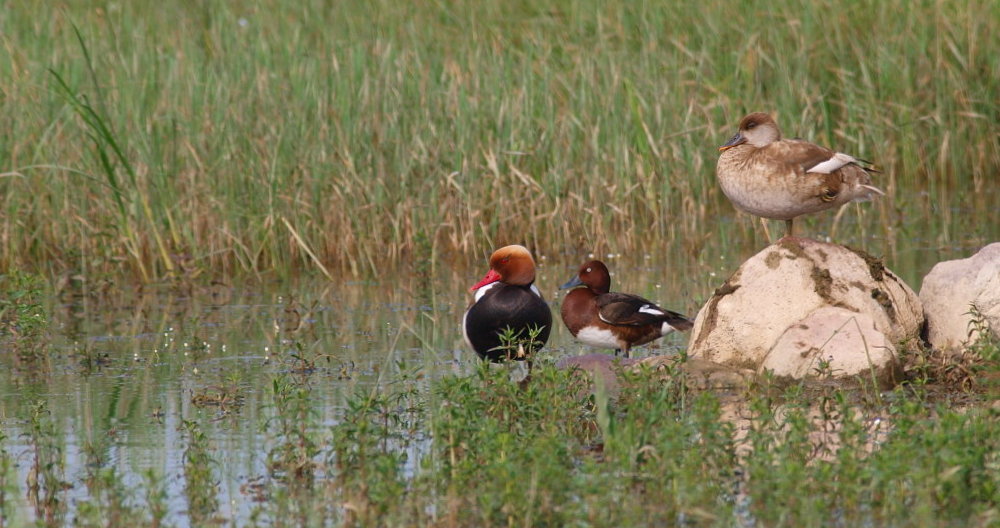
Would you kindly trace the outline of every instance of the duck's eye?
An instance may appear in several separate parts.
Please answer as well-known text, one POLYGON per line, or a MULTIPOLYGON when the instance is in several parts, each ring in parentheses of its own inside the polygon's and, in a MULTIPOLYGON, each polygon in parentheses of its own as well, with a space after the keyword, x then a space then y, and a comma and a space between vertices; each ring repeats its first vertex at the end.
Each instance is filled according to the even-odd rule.
POLYGON ((758 125, 754 122, 751 122, 747 124, 746 129, 749 130, 753 129, 754 127, 758 125))
POLYGON ((588 267, 585 271, 585 273, 590 273, 592 270, 593 269, 588 267))
POLYGON ((510 258, 511 257, 507 256, 502 259, 503 264, 509 262, 510 258))

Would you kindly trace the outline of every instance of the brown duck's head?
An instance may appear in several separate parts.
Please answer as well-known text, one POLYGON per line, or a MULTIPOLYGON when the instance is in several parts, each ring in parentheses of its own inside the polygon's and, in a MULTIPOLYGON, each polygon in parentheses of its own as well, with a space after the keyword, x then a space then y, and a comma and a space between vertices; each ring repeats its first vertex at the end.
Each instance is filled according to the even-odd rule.
POLYGON ((765 113, 757 112, 748 115, 741 120, 737 133, 725 143, 719 147, 719 151, 724 151, 730 148, 746 143, 755 147, 759 148, 781 139, 780 129, 771 116, 765 113))
POLYGON ((507 284, 522 286, 530 285, 534 281, 535 275, 535 263, 531 254, 525 246, 515 245, 510 245, 495 250, 490 259, 490 270, 482 280, 470 288, 470 291, 474 291, 482 287, 497 281, 501 281, 507 284))
POLYGON ((571 288, 582 285, 589 287, 592 291, 598 294, 610 292, 610 274, 608 269, 604 263, 598 260, 592 260, 585 263, 580 267, 577 275, 561 286, 561 289, 571 288))

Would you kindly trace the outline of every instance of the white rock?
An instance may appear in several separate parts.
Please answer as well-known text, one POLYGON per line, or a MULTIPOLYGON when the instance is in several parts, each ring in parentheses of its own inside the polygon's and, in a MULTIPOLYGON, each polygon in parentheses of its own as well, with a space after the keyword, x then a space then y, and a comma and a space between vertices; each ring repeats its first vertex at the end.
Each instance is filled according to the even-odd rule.
POLYGON ((964 259, 941 262, 934 266, 928 275, 924 278, 920 293, 928 325, 928 341, 936 348, 943 350, 953 350, 961 348, 970 340, 969 332, 972 319, 970 311, 972 305, 982 314, 996 336, 1000 336, 1000 242, 990 244, 971 257, 964 259))
POLYGON ((798 238, 784 238, 745 261, 698 313, 691 336, 689 355, 739 368, 758 369, 779 338, 788 328, 819 308, 830 306, 868 315, 879 332, 883 333, 897 350, 908 347, 917 342, 923 321, 923 311, 918 297, 901 279, 884 267, 881 261, 863 252, 849 249, 843 246, 798 238))
POLYGON ((884 334, 877 329, 871 316, 837 307, 825 306, 814 311, 788 328, 779 338, 763 362, 761 371, 767 370, 777 377, 787 377, 798 379, 813 377, 839 379, 860 377, 864 379, 871 379, 881 385, 890 386, 896 383, 898 364, 894 347, 884 334))

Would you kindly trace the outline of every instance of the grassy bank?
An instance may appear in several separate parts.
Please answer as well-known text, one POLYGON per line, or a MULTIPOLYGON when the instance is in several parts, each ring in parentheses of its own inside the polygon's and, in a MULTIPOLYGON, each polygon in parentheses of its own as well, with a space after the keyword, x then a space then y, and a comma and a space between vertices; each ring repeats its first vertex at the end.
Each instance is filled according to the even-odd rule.
MULTIPOLYGON (((872 160, 885 170, 878 182, 889 198, 851 213, 836 238, 874 237, 877 253, 893 253, 900 241, 933 247, 974 246, 997 236, 997 192, 988 183, 1000 167, 1000 74, 1000 6, 995 2, 794 2, 781 5, 711 1, 688 5, 578 1, 541 5, 533 3, 284 2, 265 0, 237 4, 46 3, 10 0, 0 14, 3 47, 0 149, 0 267, 88 274, 121 271, 145 281, 175 274, 217 276, 323 267, 363 276, 386 265, 421 260, 479 262, 492 245, 519 241, 549 252, 580 250, 668 253, 696 262, 757 237, 749 220, 732 221, 735 214, 714 183, 715 147, 731 135, 741 114, 754 109, 774 112, 787 135, 807 137, 872 160)), ((832 214, 817 217, 811 232, 828 232, 832 214)))

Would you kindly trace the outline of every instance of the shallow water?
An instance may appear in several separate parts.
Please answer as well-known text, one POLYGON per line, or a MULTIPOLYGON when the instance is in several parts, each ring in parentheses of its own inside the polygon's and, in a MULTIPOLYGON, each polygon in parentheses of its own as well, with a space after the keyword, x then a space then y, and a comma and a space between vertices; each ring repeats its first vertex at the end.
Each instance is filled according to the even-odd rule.
MULTIPOLYGON (((348 396, 359 389, 402 382, 417 390, 426 390, 432 379, 448 375, 466 375, 477 362, 462 340, 459 322, 469 297, 465 290, 486 271, 481 266, 428 279, 399 273, 386 274, 386 280, 335 282, 311 279, 288 284, 163 285, 136 289, 112 284, 92 285, 71 282, 52 302, 50 358, 28 364, 4 353, 0 373, 0 416, 7 439, 6 447, 16 464, 13 525, 31 521, 35 514, 25 495, 31 463, 29 416, 36 401, 45 401, 64 451, 68 525, 80 503, 89 500, 83 480, 89 465, 88 448, 113 465, 128 487, 141 488, 145 471, 152 469, 166 483, 169 525, 187 525, 183 462, 185 445, 182 420, 197 421, 210 439, 210 453, 215 460, 222 517, 243 525, 254 508, 253 495, 246 486, 266 475, 267 421, 274 414, 269 391, 274 377, 289 376, 310 388, 310 401, 324 426, 336 424, 348 396), (210 402, 220 388, 227 388, 234 396, 210 402)), ((613 289, 638 293, 693 318, 699 306, 736 266, 759 248, 748 247, 691 258, 673 254, 668 265, 655 254, 637 256, 599 255, 615 273, 613 289)), ((589 255, 541 255, 537 282, 556 312, 559 298, 556 290, 589 255)), ((939 259, 965 256, 972 251, 958 246, 951 248, 910 249, 898 253, 900 267, 887 258, 888 265, 918 289, 914 281, 939 259)), ((585 352, 558 322, 545 354, 553 359, 585 352)), ((685 345, 686 336, 671 335, 657 347, 637 349, 637 355, 674 353, 685 345)))

